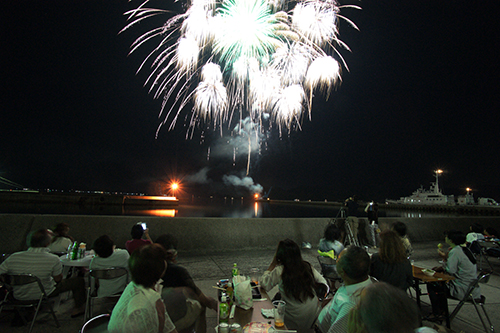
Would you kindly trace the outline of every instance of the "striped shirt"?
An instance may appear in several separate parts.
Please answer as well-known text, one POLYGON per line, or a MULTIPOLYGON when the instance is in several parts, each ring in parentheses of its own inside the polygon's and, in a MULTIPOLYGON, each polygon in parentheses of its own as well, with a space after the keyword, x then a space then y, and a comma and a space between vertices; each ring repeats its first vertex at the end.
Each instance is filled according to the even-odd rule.
MULTIPOLYGON (((54 291, 55 287, 55 282, 53 277, 62 274, 62 265, 59 258, 55 255, 49 253, 50 249, 46 247, 30 247, 27 251, 17 252, 9 256, 0 266, 0 274, 32 274, 40 278, 45 290, 48 295, 54 291)), ((14 287, 14 297, 19 300, 31 300, 40 298, 40 290, 37 284, 34 283, 26 285, 14 287)))

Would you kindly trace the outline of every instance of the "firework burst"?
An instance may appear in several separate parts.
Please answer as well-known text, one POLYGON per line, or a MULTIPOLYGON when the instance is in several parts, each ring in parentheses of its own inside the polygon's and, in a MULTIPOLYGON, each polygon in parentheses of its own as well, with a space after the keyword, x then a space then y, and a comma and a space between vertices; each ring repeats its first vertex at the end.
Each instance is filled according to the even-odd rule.
POLYGON ((156 40, 157 45, 144 60, 139 70, 150 64, 152 69, 146 83, 156 98, 163 96, 163 102, 160 114, 162 120, 158 130, 167 123, 172 130, 183 111, 187 111, 191 134, 200 123, 210 124, 215 129, 230 129, 247 117, 261 129, 266 121, 271 128, 275 123, 281 132, 298 129, 305 113, 311 116, 313 94, 315 90, 324 92, 327 99, 333 86, 340 80, 342 67, 348 68, 337 48, 348 48, 338 37, 338 19, 344 19, 355 28, 354 23, 340 14, 342 7, 359 8, 353 5, 340 6, 335 0, 305 0, 299 1, 277 0, 187 0, 184 13, 173 13, 167 10, 147 8, 149 0, 145 0, 138 8, 127 12, 129 23, 122 31, 158 15, 168 15, 168 19, 160 26, 146 32, 133 43, 131 53, 152 40, 156 40), (341 66, 336 59, 342 62, 341 66))

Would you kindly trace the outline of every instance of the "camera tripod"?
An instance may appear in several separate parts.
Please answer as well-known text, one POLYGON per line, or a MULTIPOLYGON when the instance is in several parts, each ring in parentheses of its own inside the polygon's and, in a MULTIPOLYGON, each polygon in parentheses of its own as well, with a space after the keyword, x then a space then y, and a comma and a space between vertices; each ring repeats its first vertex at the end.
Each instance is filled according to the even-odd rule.
POLYGON ((344 229, 346 236, 344 240, 344 246, 348 245, 346 244, 359 246, 359 243, 356 236, 355 238, 354 236, 351 225, 350 220, 348 217, 346 218, 345 208, 341 207, 335 218, 334 218, 332 222, 335 223, 339 218, 344 219, 345 223, 344 224, 344 229))

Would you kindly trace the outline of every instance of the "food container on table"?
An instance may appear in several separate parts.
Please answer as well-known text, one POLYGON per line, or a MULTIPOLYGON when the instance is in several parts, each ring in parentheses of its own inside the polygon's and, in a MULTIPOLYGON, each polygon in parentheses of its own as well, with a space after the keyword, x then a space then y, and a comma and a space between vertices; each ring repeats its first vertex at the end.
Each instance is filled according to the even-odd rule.
POLYGON ((432 276, 436 273, 434 270, 428 269, 423 269, 422 272, 426 275, 431 277, 432 276))

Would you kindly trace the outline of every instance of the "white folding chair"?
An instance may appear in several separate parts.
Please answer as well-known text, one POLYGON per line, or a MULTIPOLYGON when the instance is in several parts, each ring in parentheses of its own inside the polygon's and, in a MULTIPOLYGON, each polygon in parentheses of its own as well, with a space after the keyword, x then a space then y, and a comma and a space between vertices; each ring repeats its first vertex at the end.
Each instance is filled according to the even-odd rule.
POLYGON ((87 321, 83 326, 80 332, 81 333, 104 333, 108 332, 108 331, 107 327, 110 320, 110 315, 108 314, 102 314, 100 315, 95 317, 87 321))

